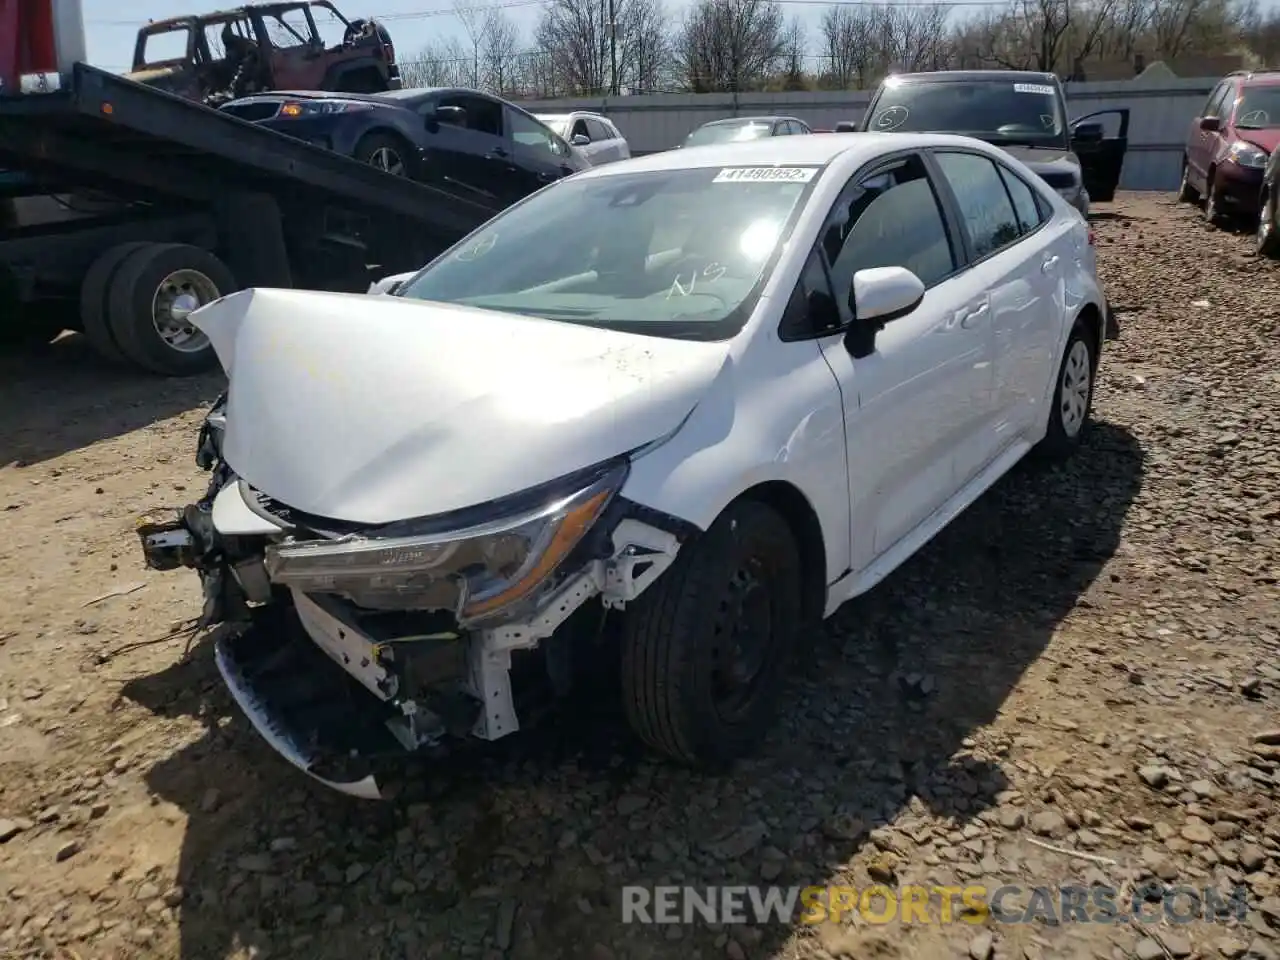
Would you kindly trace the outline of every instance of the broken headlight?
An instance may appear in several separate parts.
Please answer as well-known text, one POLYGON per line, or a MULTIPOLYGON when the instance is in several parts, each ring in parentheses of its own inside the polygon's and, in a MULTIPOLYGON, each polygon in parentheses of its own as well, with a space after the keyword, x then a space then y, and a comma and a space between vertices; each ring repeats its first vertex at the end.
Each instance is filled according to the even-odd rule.
POLYGON ((623 461, 530 507, 515 509, 492 520, 453 530, 414 532, 432 521, 398 523, 373 535, 354 535, 332 540, 286 541, 266 547, 265 563, 272 582, 308 593, 330 593, 345 596, 362 607, 387 610, 449 609, 464 623, 472 623, 510 612, 512 607, 530 598, 551 577, 600 516, 624 480, 629 466, 623 461))

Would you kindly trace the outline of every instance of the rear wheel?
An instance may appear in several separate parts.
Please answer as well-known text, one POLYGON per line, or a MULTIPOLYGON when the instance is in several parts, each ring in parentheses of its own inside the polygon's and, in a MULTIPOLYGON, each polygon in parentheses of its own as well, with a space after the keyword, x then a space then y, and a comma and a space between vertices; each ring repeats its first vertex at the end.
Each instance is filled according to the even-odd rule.
POLYGON ((374 133, 366 136, 359 141, 353 155, 355 159, 395 176, 406 177, 410 176, 411 164, 407 145, 397 137, 388 134, 374 133))
POLYGON ((1094 390, 1098 346, 1093 335, 1084 322, 1078 319, 1069 337, 1055 386, 1046 435, 1037 448, 1037 453, 1047 459, 1062 460, 1070 456, 1079 446, 1088 426, 1094 390))
POLYGON ((237 289, 231 272, 216 256, 198 247, 182 244, 149 244, 132 252, 120 265, 111 282, 108 297, 108 317, 112 334, 122 353, 133 362, 156 373, 173 376, 192 375, 215 366, 217 358, 207 337, 190 322, 190 313, 237 289))
POLYGON ((1182 177, 1180 187, 1177 196, 1177 202, 1182 203, 1193 203, 1197 201, 1199 197, 1199 193, 1191 185, 1189 181, 1189 167, 1185 157, 1182 164, 1182 177))
POLYGON ((108 249, 93 262, 86 274, 81 286, 79 306, 84 335, 96 352, 105 359, 118 363, 124 363, 128 360, 117 343, 110 328, 107 302, 110 285, 122 262, 134 252, 151 244, 135 241, 119 244, 108 249))
POLYGON ((623 623, 621 679, 624 705, 630 725, 645 743, 678 761, 690 764, 720 764, 749 753, 764 737, 773 717, 803 611, 800 555, 787 521, 765 504, 743 499, 727 508, 702 537, 684 547, 672 567, 627 608, 623 623))

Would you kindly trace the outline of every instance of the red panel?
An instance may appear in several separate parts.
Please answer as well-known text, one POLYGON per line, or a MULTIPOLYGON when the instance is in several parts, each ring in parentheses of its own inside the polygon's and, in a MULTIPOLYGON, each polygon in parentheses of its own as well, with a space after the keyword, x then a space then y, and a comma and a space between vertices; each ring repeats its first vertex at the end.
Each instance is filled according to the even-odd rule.
POLYGON ((58 71, 53 5, 58 0, 0 0, 0 77, 8 94, 16 93, 20 76, 29 73, 58 71))

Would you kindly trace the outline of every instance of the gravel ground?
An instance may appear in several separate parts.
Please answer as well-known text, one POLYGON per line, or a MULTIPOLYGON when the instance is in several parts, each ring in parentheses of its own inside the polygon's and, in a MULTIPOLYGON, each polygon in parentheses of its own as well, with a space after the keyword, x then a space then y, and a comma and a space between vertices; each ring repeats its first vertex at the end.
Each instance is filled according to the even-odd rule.
POLYGON ((0 359, 0 506, 4 519, 0 604, 0 955, 7 957, 235 958, 803 958, 1276 957, 1280 952, 1280 632, 1277 536, 1280 514, 1280 265, 1252 258, 1247 238, 1211 229, 1164 196, 1130 195, 1100 209, 1096 224, 1107 291, 1122 312, 1123 338, 1106 356, 1091 440, 1067 468, 1017 470, 881 588, 844 608, 813 643, 764 754, 724 777, 696 776, 658 763, 635 749, 613 713, 590 703, 479 756, 427 769, 413 789, 385 805, 351 802, 312 785, 258 741, 221 689, 207 649, 165 636, 198 610, 194 575, 144 573, 131 529, 137 513, 197 494, 205 480, 191 462, 197 424, 219 381, 163 383, 102 371, 73 336, 36 355, 0 359), (1148 880, 1248 891, 1247 917, 1186 925, 1003 923, 640 926, 620 923, 623 884, 866 884, 872 877, 893 883, 1108 884, 1127 891, 1148 880))

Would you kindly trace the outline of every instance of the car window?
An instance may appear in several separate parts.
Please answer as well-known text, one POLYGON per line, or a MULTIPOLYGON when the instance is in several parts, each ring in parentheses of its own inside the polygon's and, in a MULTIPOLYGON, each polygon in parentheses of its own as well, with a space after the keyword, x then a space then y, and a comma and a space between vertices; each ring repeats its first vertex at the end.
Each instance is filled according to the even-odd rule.
POLYGON ((1020 232, 1013 204, 993 161, 981 156, 963 153, 941 152, 935 156, 956 197, 975 258, 985 257, 1017 239, 1020 232))
POLYGON ((837 304, 821 247, 815 247, 806 262, 793 293, 779 330, 780 339, 793 340, 813 336, 822 336, 838 331, 847 319, 837 304))
POLYGON ((577 136, 585 136, 589 139, 594 139, 591 135, 586 120, 582 118, 577 118, 573 124, 570 133, 570 138, 577 136))
POLYGON ((1229 84, 1226 89, 1225 94, 1218 106, 1216 113, 1224 125, 1229 121, 1237 98, 1238 92, 1237 87, 1233 84, 1229 84))
POLYGON ((718 339, 735 334, 749 313, 776 251, 786 238, 805 196, 821 175, 818 167, 750 167, 667 169, 563 181, 508 209, 436 260, 405 285, 402 296, 664 336, 718 339))
POLYGON ((1227 83, 1222 83, 1219 88, 1214 91, 1206 105, 1203 116, 1219 116, 1223 104, 1232 86, 1227 83))
POLYGON ((550 158, 562 158, 568 155, 568 146, 549 129, 528 115, 513 110, 508 112, 512 138, 518 146, 550 158))
POLYGON ((828 218, 820 242, 831 269, 831 280, 838 299, 846 296, 852 285, 853 274, 860 270, 886 266, 903 266, 915 273, 928 288, 956 271, 956 265, 940 204, 920 157, 913 157, 893 167, 859 179, 842 193, 828 218))
POLYGON ((311 35, 311 27, 303 7, 278 11, 262 19, 274 47, 285 49, 304 45, 309 42, 311 35))
POLYGON ((501 104, 487 98, 461 94, 447 94, 440 97, 437 103, 441 106, 457 106, 466 111, 465 121, 462 125, 465 129, 498 137, 503 137, 503 110, 501 104))
POLYGON ((138 65, 143 67, 173 61, 179 61, 187 59, 190 36, 190 29, 183 27, 145 35, 142 63, 138 65))
POLYGON ((878 132, 950 132, 1006 144, 1063 144, 1066 139, 1066 124, 1059 88, 1051 83, 1009 80, 981 80, 917 81, 901 83, 886 81, 870 112, 867 129, 878 132))
POLYGON ((605 141, 613 138, 613 135, 606 125, 600 121, 593 118, 588 118, 586 122, 592 141, 605 141))
POLYGON ((808 134, 812 132, 810 127, 806 124, 797 120, 792 122, 793 132, 797 134, 808 134))
POLYGON ((1034 191, 1024 180, 1004 165, 997 164, 997 168, 1012 201, 1020 229, 1023 234, 1032 232, 1048 218, 1043 203, 1038 202, 1034 191))

